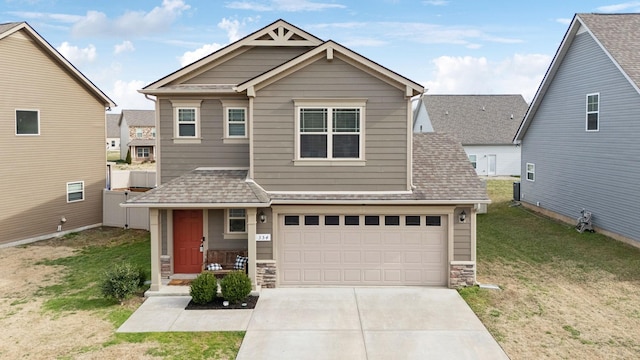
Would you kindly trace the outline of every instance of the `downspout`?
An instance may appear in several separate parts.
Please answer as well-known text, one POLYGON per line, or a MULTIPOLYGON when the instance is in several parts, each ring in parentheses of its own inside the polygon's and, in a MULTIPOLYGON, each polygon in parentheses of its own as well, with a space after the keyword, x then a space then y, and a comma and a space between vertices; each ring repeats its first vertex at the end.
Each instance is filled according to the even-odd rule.
POLYGON ((155 122, 156 132, 155 141, 154 158, 156 162, 156 172, 155 183, 154 187, 157 187, 159 183, 160 166, 160 149, 159 140, 160 136, 159 115, 159 108, 158 110, 159 105, 156 99, 151 98, 148 94, 144 94, 145 98, 150 101, 154 102, 155 116, 155 122))

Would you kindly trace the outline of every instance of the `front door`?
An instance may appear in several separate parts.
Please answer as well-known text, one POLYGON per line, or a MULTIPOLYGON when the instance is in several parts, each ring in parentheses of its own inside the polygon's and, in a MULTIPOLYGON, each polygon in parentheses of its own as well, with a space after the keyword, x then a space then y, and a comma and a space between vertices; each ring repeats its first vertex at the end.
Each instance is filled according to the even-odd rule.
POLYGON ((203 214, 202 210, 173 210, 173 233, 174 273, 200 273, 203 259, 203 256, 200 250, 201 241, 203 236, 203 214))
POLYGON ((487 173, 489 176, 496 175, 496 155, 488 155, 488 169, 487 173))

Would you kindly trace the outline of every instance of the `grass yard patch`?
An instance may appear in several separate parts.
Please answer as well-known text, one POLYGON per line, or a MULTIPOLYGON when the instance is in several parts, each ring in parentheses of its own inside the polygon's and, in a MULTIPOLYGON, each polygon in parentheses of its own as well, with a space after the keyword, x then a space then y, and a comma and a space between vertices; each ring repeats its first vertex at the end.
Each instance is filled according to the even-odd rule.
POLYGON ((640 329, 637 325, 636 308, 640 301, 640 250, 597 233, 577 233, 572 225, 553 220, 512 203, 512 181, 489 180, 486 185, 492 201, 486 214, 478 216, 477 237, 478 282, 499 285, 503 290, 486 290, 475 287, 461 290, 461 294, 500 343, 511 358, 573 358, 590 359, 613 358, 640 358, 640 329))

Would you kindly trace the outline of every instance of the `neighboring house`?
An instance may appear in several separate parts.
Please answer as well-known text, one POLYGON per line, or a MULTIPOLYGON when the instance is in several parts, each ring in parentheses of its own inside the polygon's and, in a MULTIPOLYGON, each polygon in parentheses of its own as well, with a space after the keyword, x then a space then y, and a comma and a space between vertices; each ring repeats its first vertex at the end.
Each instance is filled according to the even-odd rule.
POLYGON ((25 243, 98 225, 102 223, 102 192, 106 184, 105 126, 105 109, 114 106, 113 102, 33 29, 25 22, 0 24, 0 140, 0 151, 5 159, 0 164, 0 191, 2 198, 0 205, 0 244, 25 243))
POLYGON ((414 133, 435 131, 452 134, 461 142, 470 160, 478 175, 491 176, 520 175, 520 146, 513 144, 513 138, 527 110, 528 105, 521 95, 423 95, 418 99, 414 114, 414 133))
POLYGON ((121 150, 121 158, 125 159, 127 155, 127 151, 131 151, 131 157, 133 162, 139 162, 155 160, 156 154, 156 135, 155 114, 155 110, 122 110, 119 123, 120 128, 121 150))
POLYGON ((106 117, 106 149, 109 151, 120 151, 120 136, 121 136, 119 124, 121 114, 107 114, 106 117))
POLYGON ((520 188, 520 198, 523 204, 575 224, 582 208, 593 213, 592 220, 596 230, 639 247, 640 241, 640 223, 636 218, 639 200, 638 190, 640 135, 640 38, 633 35, 640 31, 640 14, 576 14, 544 78, 515 138, 522 148, 522 178, 520 188))
POLYGON ((456 286, 475 282, 476 205, 489 202, 485 188, 469 164, 461 146, 448 135, 412 133, 411 98, 423 92, 422 86, 332 41, 324 41, 284 21, 279 20, 143 88, 142 93, 155 96, 159 122, 158 187, 127 202, 124 206, 150 208, 152 280, 150 292, 161 288, 161 278, 177 274, 197 274, 202 270, 202 250, 246 250, 248 254, 248 273, 255 286, 423 285, 456 286))

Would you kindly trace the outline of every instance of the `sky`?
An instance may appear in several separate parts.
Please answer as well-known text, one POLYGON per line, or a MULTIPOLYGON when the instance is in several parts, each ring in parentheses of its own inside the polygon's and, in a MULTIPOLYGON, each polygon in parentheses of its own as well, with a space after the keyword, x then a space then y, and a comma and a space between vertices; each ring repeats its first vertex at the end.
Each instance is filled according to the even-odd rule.
POLYGON ((137 92, 141 88, 281 18, 324 40, 333 40, 370 59, 424 86, 429 94, 521 94, 527 102, 531 101, 575 13, 597 12, 602 13, 640 12, 640 1, 572 0, 542 0, 532 1, 510 0, 360 0, 127 0, 0 0, 0 23, 26 21, 43 37, 118 105, 111 111, 117 113, 124 109, 153 109, 153 103, 137 92))

